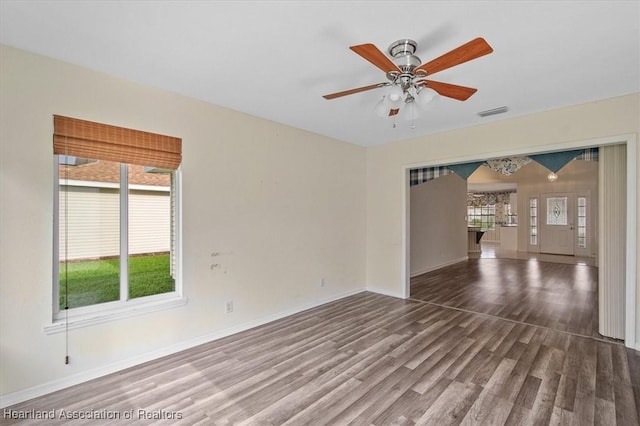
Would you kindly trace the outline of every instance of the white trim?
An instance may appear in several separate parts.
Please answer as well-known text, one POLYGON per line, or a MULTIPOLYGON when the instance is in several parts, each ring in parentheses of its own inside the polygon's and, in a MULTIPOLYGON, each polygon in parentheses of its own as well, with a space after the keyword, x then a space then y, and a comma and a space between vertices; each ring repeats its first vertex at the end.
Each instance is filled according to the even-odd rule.
MULTIPOLYGON (((175 291, 150 295, 128 300, 118 300, 90 305, 59 311, 54 315, 51 324, 45 326, 45 332, 49 329, 54 329, 69 320, 69 329, 81 328, 93 324, 97 324, 108 321, 109 318, 118 319, 127 317, 126 313, 129 309, 134 313, 145 313, 145 307, 149 307, 148 312, 158 311, 154 306, 165 304, 171 306, 174 302, 183 297, 181 292, 175 291), (97 320, 101 317, 106 317, 106 320, 97 320), (87 324, 83 323, 87 320, 87 324)), ((183 304, 187 301, 180 303, 178 304, 183 304)), ((53 334, 54 332, 46 334, 53 334)))
POLYGON ((407 164, 401 166, 403 174, 402 184, 403 198, 402 203, 403 215, 401 262, 403 266, 400 278, 404 284, 402 291, 404 298, 409 298, 410 282, 408 260, 410 255, 409 246, 409 198, 407 194, 410 182, 408 177, 410 169, 460 163, 512 156, 524 155, 553 152, 617 144, 627 144, 627 237, 626 253, 626 287, 625 332, 625 346, 635 349, 640 351, 640 346, 636 338, 636 322, 638 306, 636 302, 637 268, 635 264, 638 248, 636 222, 637 218, 636 193, 638 184, 637 163, 637 134, 625 134, 619 135, 553 144, 542 145, 503 151, 426 161, 407 164))
POLYGON ((119 289, 119 301, 125 301, 129 299, 129 210, 128 166, 128 165, 120 162, 120 187, 123 188, 119 190, 119 244, 119 278, 120 282, 119 289))
POLYGON ((627 208, 626 233, 627 231, 626 252, 626 276, 625 339, 625 345, 636 350, 640 350, 640 344, 636 337, 637 312, 638 306, 636 299, 637 295, 637 267, 636 263, 637 257, 637 222, 638 218, 637 203, 637 186, 638 182, 637 157, 637 144, 636 135, 630 135, 627 139, 626 147, 627 163, 627 197, 626 202, 627 208))
MULTIPOLYGON (((402 216, 402 228, 404 231, 402 237, 402 253, 403 265, 401 273, 401 278, 405 285, 402 290, 401 298, 406 299, 410 298, 410 216, 409 218, 411 196, 410 195, 410 168, 405 168, 401 171, 403 172, 402 187, 402 201, 403 205, 406 210, 402 216)), ((381 291, 374 291, 379 293, 381 291)))
MULTIPOLYGON (((101 305, 92 305, 91 308, 101 306, 101 309, 81 313, 75 312, 73 315, 69 309, 69 316, 68 320, 62 319, 54 321, 53 323, 45 326, 44 330, 47 335, 50 335, 103 323, 162 310, 169 309, 186 305, 187 299, 176 295, 176 293, 168 293, 173 297, 165 297, 169 294, 161 294, 148 297, 164 296, 152 301, 148 300, 142 300, 138 303, 133 301, 125 302, 117 301, 113 303, 115 307, 108 309, 104 309, 101 305)), ((83 308, 75 308, 74 311, 83 308)))
POLYGON ((409 297, 410 296, 406 295, 396 292, 389 291, 388 289, 382 289, 374 287, 367 286, 367 287, 366 291, 386 296, 402 299, 408 299, 409 297))
POLYGON ((52 266, 52 315, 55 316, 60 310, 60 297, 59 293, 60 287, 59 278, 60 240, 59 223, 60 203, 59 199, 60 195, 60 186, 58 182, 59 176, 59 164, 58 155, 54 155, 53 158, 54 163, 53 170, 52 188, 53 190, 53 208, 52 223, 53 229, 52 266))
MULTIPOLYGON (((88 181, 84 180, 69 180, 59 179, 59 185, 62 186, 87 187, 113 189, 119 189, 121 183, 111 182, 88 181)), ((170 192, 170 187, 168 186, 149 185, 139 184, 131 184, 128 190, 136 190, 160 192, 170 192)), ((54 175, 54 182, 56 178, 54 175)))
POLYGON ((170 355, 244 331, 290 316, 315 307, 367 291, 363 287, 309 303, 305 304, 254 320, 196 338, 185 341, 166 347, 123 360, 101 367, 18 391, 0 396, 0 409, 94 379, 170 355))
POLYGON ((174 249, 176 252, 176 269, 175 274, 174 289, 181 298, 184 294, 183 289, 182 266, 183 268, 182 245, 182 188, 181 167, 178 167, 174 172, 174 191, 175 223, 174 236, 175 240, 174 249))
POLYGON ((113 189, 120 189, 120 183, 114 182, 101 182, 95 181, 75 180, 71 180, 59 179, 59 185, 62 186, 88 187, 96 188, 113 189))
POLYGON ((411 273, 410 277, 412 278, 419 275, 429 272, 430 272, 449 266, 459 263, 468 261, 469 257, 468 256, 464 256, 453 260, 429 267, 413 273, 411 273))

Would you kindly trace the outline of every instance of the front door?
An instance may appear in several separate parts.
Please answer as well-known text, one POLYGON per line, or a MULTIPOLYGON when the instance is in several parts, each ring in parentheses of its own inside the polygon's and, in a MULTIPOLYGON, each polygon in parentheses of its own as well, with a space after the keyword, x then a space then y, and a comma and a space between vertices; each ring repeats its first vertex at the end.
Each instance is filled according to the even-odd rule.
POLYGON ((540 221, 540 251, 543 253, 569 255, 574 255, 574 218, 575 194, 571 193, 555 193, 551 194, 541 194, 541 205, 543 214, 540 221))

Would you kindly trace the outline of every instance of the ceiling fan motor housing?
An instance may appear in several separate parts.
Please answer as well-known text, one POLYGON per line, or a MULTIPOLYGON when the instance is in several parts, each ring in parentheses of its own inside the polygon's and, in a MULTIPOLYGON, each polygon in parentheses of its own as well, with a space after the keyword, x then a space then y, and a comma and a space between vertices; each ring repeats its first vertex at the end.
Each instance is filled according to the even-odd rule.
POLYGON ((421 61, 418 57, 414 55, 417 47, 417 42, 409 39, 402 39, 396 41, 389 46, 388 51, 390 55, 394 58, 394 63, 401 69, 403 73, 410 73, 417 67, 421 65, 421 61))

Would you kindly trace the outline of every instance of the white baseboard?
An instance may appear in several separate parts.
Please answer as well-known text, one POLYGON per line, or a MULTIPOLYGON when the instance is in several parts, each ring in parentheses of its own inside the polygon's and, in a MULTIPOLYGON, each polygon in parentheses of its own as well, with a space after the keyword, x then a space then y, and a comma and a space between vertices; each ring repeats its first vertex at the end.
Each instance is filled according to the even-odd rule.
POLYGON ((367 287, 366 291, 386 296, 403 299, 405 298, 402 293, 393 292, 386 289, 382 289, 373 287, 367 287))
POLYGON ((442 268, 448 266, 458 263, 467 261, 469 259, 468 255, 463 257, 459 258, 443 263, 430 267, 417 271, 411 273, 410 277, 413 277, 442 268))
POLYGON ((297 313, 328 303, 366 291, 362 288, 339 294, 283 311, 252 321, 186 341, 101 367, 49 382, 22 390, 0 396, 0 409, 4 408, 72 386, 151 361, 203 344, 272 322, 297 313))

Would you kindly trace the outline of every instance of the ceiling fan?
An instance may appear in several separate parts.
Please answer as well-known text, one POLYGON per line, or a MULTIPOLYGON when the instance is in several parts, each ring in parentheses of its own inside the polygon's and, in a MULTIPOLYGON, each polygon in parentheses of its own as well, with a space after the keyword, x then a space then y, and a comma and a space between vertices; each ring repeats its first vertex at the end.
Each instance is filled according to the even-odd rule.
POLYGON ((374 45, 369 43, 350 47, 350 49, 386 73, 388 81, 325 95, 323 97, 328 100, 383 87, 390 87, 376 107, 376 112, 382 116, 396 116, 403 104, 412 123, 417 114, 416 103, 425 107, 435 96, 439 95, 462 101, 466 100, 477 91, 477 89, 431 80, 427 76, 491 53, 494 49, 482 38, 477 38, 429 62, 422 64, 420 59, 414 55, 418 43, 409 39, 397 40, 389 46, 388 51, 393 60, 388 57, 374 45))

